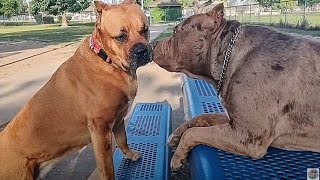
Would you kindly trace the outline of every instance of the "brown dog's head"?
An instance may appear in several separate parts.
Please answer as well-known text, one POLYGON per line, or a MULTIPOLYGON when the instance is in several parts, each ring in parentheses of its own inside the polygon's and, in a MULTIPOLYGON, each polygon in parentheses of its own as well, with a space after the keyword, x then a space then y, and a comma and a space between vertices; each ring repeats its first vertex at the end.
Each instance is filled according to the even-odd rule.
POLYGON ((149 22, 146 16, 143 12, 138 5, 129 0, 125 0, 122 4, 114 5, 108 5, 100 1, 95 1, 96 10, 98 15, 97 20, 95 27, 94 34, 102 48, 106 51, 112 62, 118 66, 122 69, 126 71, 132 70, 136 70, 140 66, 142 66, 150 62, 150 49, 147 45, 149 38, 149 22))
POLYGON ((210 70, 210 64, 206 64, 212 53, 208 50, 212 48, 212 43, 217 37, 218 33, 225 23, 225 19, 223 17, 223 3, 216 6, 208 13, 194 15, 188 18, 174 28, 172 36, 160 42, 156 43, 153 50, 153 61, 163 68, 169 71, 174 72, 186 72, 198 75, 206 75, 207 77, 210 70))

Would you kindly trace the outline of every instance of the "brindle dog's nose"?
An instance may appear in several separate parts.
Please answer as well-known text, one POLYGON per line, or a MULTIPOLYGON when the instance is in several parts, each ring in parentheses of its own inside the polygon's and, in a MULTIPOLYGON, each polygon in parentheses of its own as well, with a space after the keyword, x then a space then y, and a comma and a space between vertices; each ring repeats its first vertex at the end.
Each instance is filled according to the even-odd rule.
POLYGON ((135 45, 134 46, 132 49, 133 54, 136 58, 141 59, 143 59, 147 57, 148 55, 148 49, 146 45, 141 43, 139 43, 135 45))

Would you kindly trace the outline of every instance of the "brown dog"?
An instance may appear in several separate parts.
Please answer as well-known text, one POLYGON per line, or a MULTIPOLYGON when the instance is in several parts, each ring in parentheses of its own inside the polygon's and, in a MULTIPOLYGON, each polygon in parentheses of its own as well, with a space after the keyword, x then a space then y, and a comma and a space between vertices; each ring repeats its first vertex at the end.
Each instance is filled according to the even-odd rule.
POLYGON ((132 100, 136 95, 137 87, 136 69, 140 66, 147 64, 150 60, 149 49, 147 43, 149 38, 148 21, 145 15, 138 5, 127 1, 119 5, 107 5, 101 2, 95 2, 97 11, 99 15, 92 36, 85 39, 72 57, 61 65, 44 87, 29 101, 0 134, 0 180, 33 179, 36 169, 78 150, 92 141, 94 152, 101 179, 114 179, 114 174, 112 158, 112 132, 117 144, 127 159, 136 160, 141 156, 128 148, 123 118, 126 114, 129 107, 128 101, 132 100))
POLYGON ((182 72, 193 77, 208 80, 218 89, 227 114, 211 114, 201 115, 183 124, 173 132, 169 139, 169 145, 179 145, 172 159, 171 164, 174 169, 180 167, 187 156, 189 150, 199 144, 204 144, 235 153, 249 156, 255 158, 260 158, 265 155, 269 146, 292 150, 307 150, 320 152, 320 43, 313 41, 288 35, 261 26, 242 26, 238 21, 226 21, 223 17, 223 5, 217 5, 212 11, 190 17, 176 27, 172 36, 160 42, 154 47, 153 60, 162 67, 173 72, 182 72))

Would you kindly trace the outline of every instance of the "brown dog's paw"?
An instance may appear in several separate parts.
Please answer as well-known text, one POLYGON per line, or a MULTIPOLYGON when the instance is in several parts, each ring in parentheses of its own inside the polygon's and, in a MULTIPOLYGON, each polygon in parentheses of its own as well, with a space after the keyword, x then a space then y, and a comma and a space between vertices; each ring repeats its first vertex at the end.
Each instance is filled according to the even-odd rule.
POLYGON ((130 152, 125 155, 126 159, 129 159, 133 161, 137 161, 141 156, 139 152, 131 150, 130 152))
POLYGON ((168 145, 171 147, 177 147, 181 138, 181 136, 177 135, 174 133, 172 133, 169 137, 167 141, 168 145))
POLYGON ((172 171, 177 171, 183 167, 183 163, 184 165, 187 161, 187 160, 186 158, 182 159, 175 155, 174 154, 171 160, 171 167, 172 171))

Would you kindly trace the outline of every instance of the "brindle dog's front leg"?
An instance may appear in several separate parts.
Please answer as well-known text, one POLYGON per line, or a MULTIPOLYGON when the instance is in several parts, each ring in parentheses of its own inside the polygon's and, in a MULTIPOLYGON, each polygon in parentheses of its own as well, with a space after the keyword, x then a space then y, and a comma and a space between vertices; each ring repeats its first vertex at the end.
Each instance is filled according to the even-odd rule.
POLYGON ((225 113, 221 113, 216 115, 217 117, 220 116, 223 118, 209 118, 212 116, 209 114, 203 114, 196 117, 189 121, 185 122, 178 127, 169 137, 168 140, 168 144, 172 147, 178 146, 180 139, 184 132, 188 129, 194 127, 205 127, 223 124, 227 123, 230 121, 228 119, 224 118, 226 116, 225 113))
POLYGON ((89 132, 90 130, 91 139, 93 146, 96 162, 99 171, 99 175, 101 180, 113 180, 114 178, 114 171, 112 155, 112 125, 114 124, 108 124, 104 121, 98 121, 101 119, 94 119, 93 121, 89 122, 88 126, 89 132))
POLYGON ((124 155, 125 155, 126 159, 129 159, 135 161, 139 159, 140 157, 140 153, 129 149, 127 142, 127 138, 125 128, 124 121, 123 119, 121 120, 117 120, 117 124, 114 125, 113 130, 115 138, 117 145, 121 150, 124 155))
MULTIPOLYGON (((202 144, 214 147, 219 149, 238 154, 245 155, 255 158, 261 158, 266 154, 267 150, 273 139, 266 137, 262 136, 259 132, 267 133, 269 129, 265 129, 262 127, 254 132, 250 132, 250 130, 239 127, 235 128, 232 128, 229 123, 224 124, 216 125, 208 127, 194 127, 186 130, 182 136, 178 146, 171 160, 171 169, 176 170, 183 165, 181 163, 185 162, 189 151, 196 145, 202 144), (251 139, 255 137, 257 139, 251 139)), ((221 122, 229 120, 227 116, 222 116, 218 114, 210 114, 208 118, 213 119, 219 120, 221 122)))

